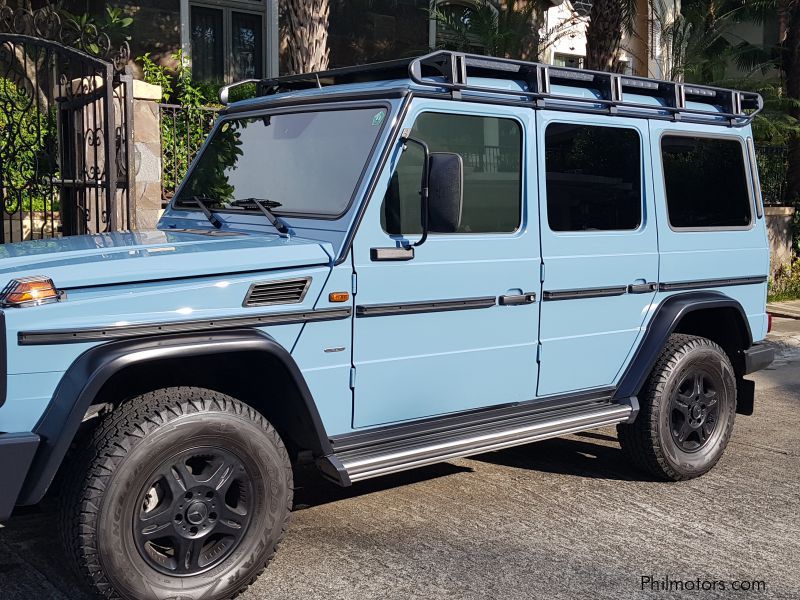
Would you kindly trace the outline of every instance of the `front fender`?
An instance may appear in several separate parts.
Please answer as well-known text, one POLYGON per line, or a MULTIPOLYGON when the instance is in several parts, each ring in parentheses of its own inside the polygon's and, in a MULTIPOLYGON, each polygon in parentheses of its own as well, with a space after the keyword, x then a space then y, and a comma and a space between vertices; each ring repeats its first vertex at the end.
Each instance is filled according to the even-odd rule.
POLYGON ((23 505, 35 504, 40 501, 49 487, 92 402, 107 381, 116 373, 128 367, 166 359, 187 358, 213 354, 243 352, 264 352, 279 361, 296 384, 313 430, 312 434, 319 446, 313 450, 323 456, 332 453, 331 445, 308 387, 297 365, 287 350, 264 332, 253 329, 241 329, 202 334, 198 333, 148 337, 110 342, 91 348, 78 357, 63 376, 50 403, 33 431, 41 440, 17 503, 23 505))

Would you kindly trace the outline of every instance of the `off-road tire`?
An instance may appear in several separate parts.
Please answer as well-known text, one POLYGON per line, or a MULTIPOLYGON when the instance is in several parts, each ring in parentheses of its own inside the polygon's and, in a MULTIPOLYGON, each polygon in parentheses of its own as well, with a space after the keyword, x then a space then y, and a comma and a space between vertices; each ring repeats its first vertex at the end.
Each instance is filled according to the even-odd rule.
MULTIPOLYGON (((280 436, 261 414, 248 405, 215 391, 188 387, 159 389, 130 400, 109 414, 92 433, 89 441, 72 460, 61 497, 61 535, 68 553, 82 578, 105 598, 138 600, 171 598, 217 600, 235 597, 253 582, 271 560, 288 525, 293 495, 293 477, 289 457, 280 436), (143 510, 140 492, 165 460, 183 460, 184 453, 209 448, 240 460, 236 469, 247 484, 252 497, 243 501, 243 510, 249 514, 245 525, 225 520, 244 531, 221 560, 221 550, 207 571, 175 577, 155 569, 137 542, 137 526, 143 510)), ((202 526, 215 527, 210 521, 202 526)), ((195 482, 193 476, 185 481, 195 482)))
MULTIPOLYGON (((624 452, 634 464, 661 479, 676 481, 691 479, 704 474, 714 467, 721 457, 732 433, 736 407, 736 377, 729 358, 721 347, 706 338, 682 334, 672 334, 663 349, 639 396, 640 411, 634 423, 617 425, 618 438, 624 452), (705 379, 701 387, 714 388, 718 404, 716 422, 707 421, 703 434, 711 424, 713 428, 703 443, 697 428, 693 434, 697 440, 697 450, 686 450, 687 440, 679 442, 681 428, 684 408, 688 379, 698 373, 705 379)), ((698 408, 694 409, 700 419, 706 410, 703 400, 697 400, 698 408)), ((706 394, 694 394, 699 398, 705 398, 706 394)), ((692 420, 687 429, 698 422, 692 420)))

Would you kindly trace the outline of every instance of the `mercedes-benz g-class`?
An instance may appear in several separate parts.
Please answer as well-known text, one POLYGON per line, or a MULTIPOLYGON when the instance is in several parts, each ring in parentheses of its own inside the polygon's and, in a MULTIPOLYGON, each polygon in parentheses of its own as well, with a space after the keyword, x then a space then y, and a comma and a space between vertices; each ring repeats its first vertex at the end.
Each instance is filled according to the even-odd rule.
POLYGON ((762 102, 758 94, 439 51, 421 58, 258 82, 257 97, 229 105, 154 231, 120 232, 7 245, 0 250, 0 332, 0 522, 8 518, 14 506, 38 503, 56 478, 65 545, 88 582, 107 597, 220 599, 237 594, 265 568, 287 526, 292 503, 293 464, 310 464, 341 486, 396 471, 593 428, 616 425, 621 447, 635 464, 664 480, 693 479, 716 465, 731 435, 735 414, 753 412, 754 383, 745 376, 771 362, 765 306, 769 252, 751 129, 762 102))

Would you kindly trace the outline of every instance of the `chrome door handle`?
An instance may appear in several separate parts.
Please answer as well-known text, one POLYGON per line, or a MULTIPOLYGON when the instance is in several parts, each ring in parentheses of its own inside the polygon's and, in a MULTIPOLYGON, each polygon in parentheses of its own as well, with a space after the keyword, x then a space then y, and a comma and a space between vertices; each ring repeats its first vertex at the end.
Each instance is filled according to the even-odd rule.
POLYGON ((532 292, 516 295, 504 295, 499 297, 499 304, 502 306, 510 306, 531 304, 536 302, 536 294, 532 292))
POLYGON ((657 288, 657 283, 653 282, 647 282, 649 283, 635 284, 630 284, 627 289, 628 293, 634 294, 638 294, 654 292, 657 288))

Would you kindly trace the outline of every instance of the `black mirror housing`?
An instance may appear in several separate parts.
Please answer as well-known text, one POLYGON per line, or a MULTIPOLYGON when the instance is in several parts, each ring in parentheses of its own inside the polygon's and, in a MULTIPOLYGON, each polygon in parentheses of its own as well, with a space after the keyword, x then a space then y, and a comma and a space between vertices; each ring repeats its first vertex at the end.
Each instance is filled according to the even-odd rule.
POLYGON ((429 182, 428 219, 428 230, 433 233, 454 233, 458 231, 461 222, 463 203, 463 183, 464 175, 463 160, 460 154, 447 152, 432 152, 429 156, 428 172, 429 182))

